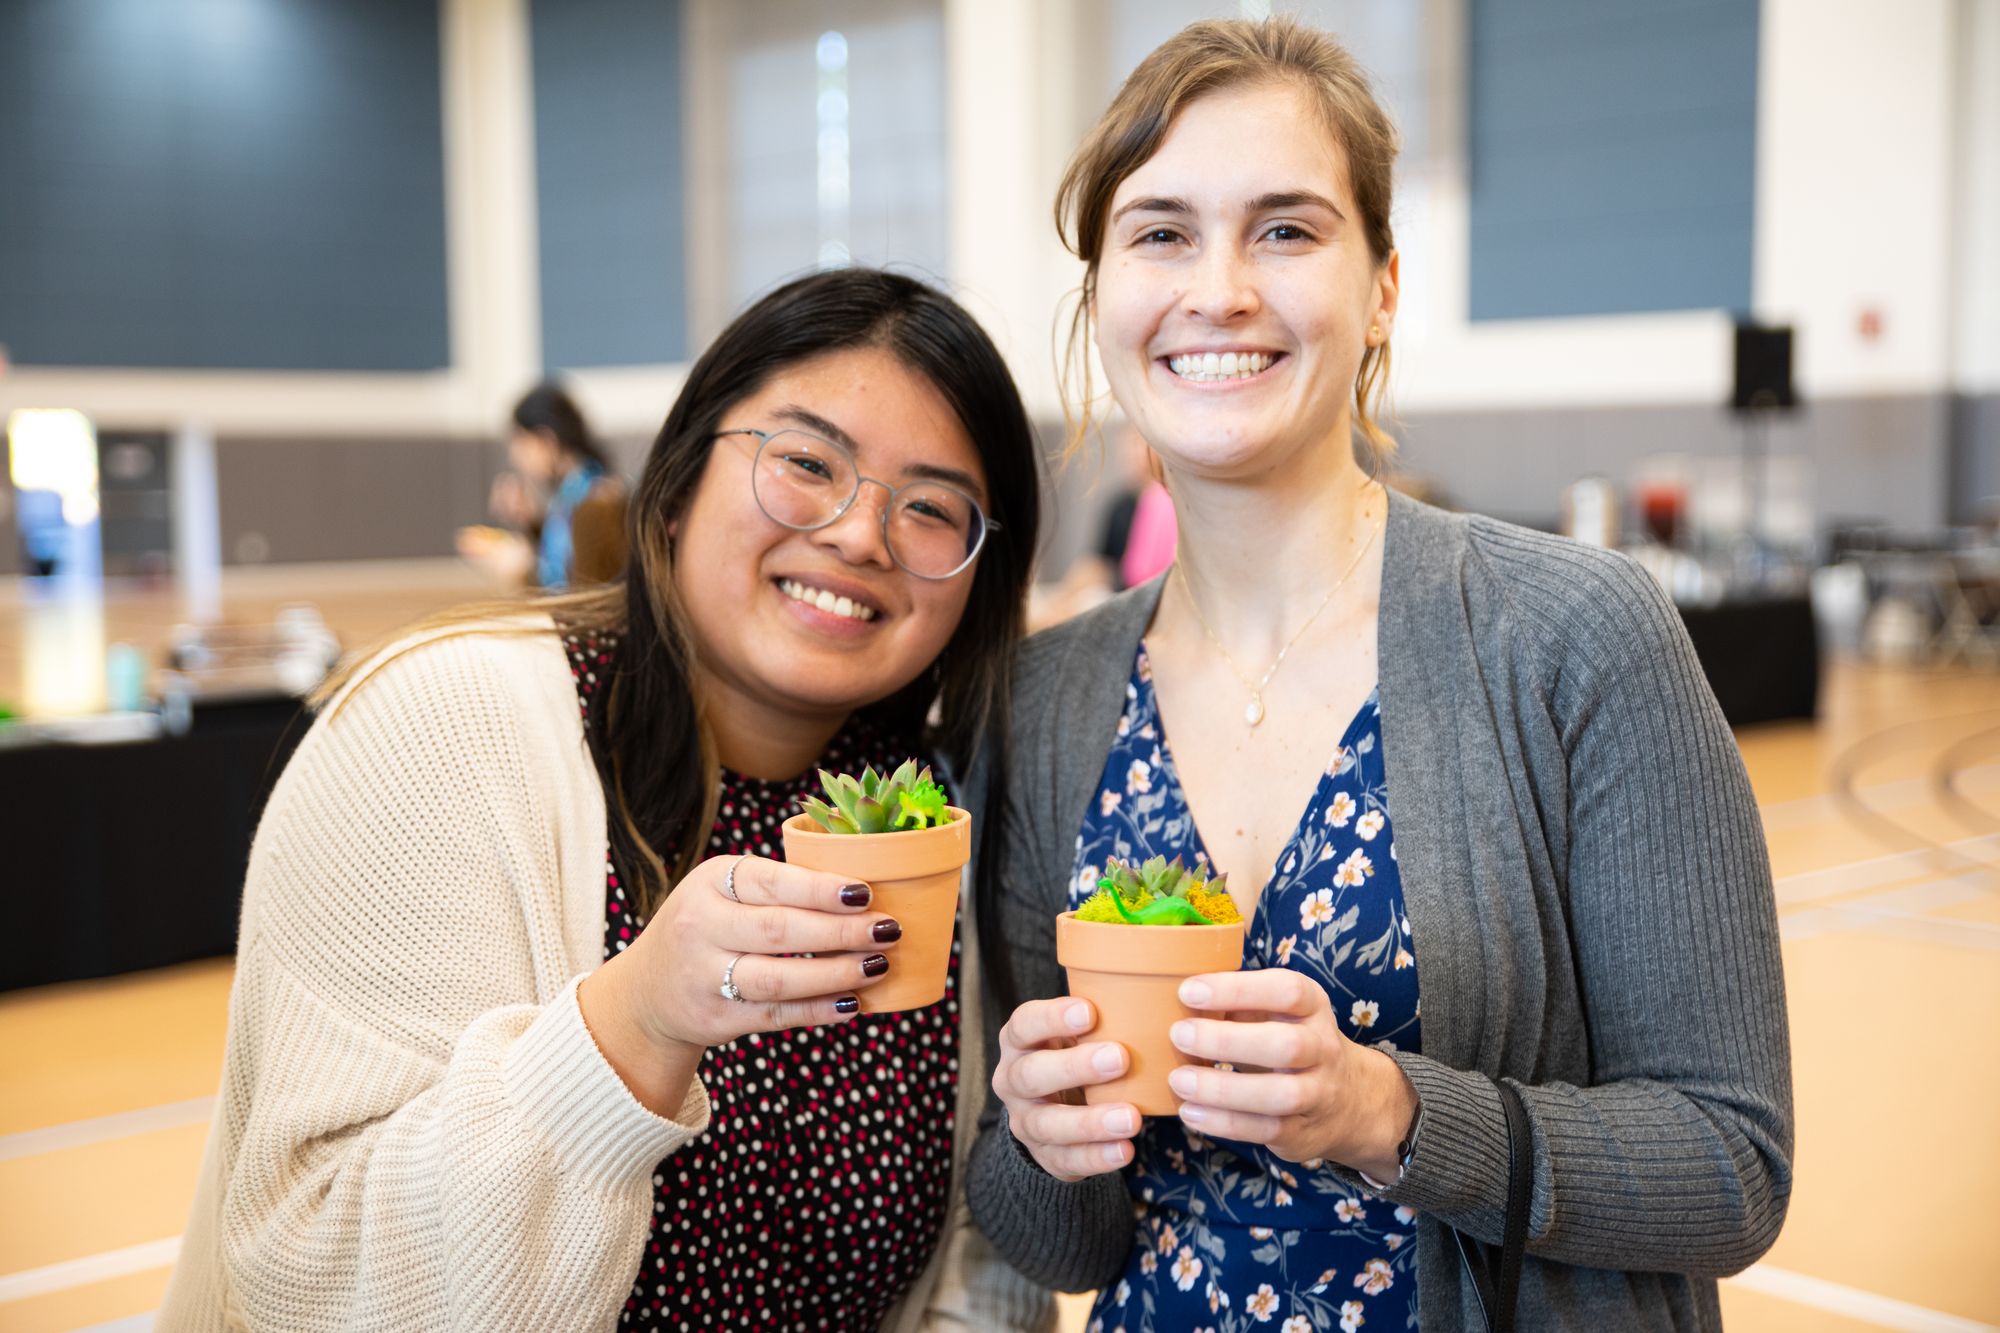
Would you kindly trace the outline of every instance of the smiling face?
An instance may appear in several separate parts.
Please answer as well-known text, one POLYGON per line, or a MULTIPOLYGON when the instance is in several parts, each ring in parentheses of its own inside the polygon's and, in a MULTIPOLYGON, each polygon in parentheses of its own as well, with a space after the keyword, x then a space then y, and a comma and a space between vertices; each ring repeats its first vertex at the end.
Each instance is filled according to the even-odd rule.
POLYGON ((1397 295, 1395 257, 1376 263, 1348 179, 1344 154, 1305 93, 1289 82, 1264 82, 1210 93, 1183 109, 1156 153, 1119 184, 1113 196, 1098 267, 1095 305, 1096 343, 1109 385, 1124 412, 1172 470, 1223 479, 1257 477, 1321 449, 1335 468, 1347 465, 1354 380, 1366 349, 1386 339, 1397 295))
MULTIPOLYGON (((852 506, 834 523, 808 532, 787 528, 765 514, 752 490, 755 436, 727 434, 716 440, 685 511, 674 523, 674 580, 698 654, 698 680, 703 692, 730 694, 759 710, 825 719, 893 695, 928 668, 950 639, 967 604, 976 564, 945 580, 918 579, 894 562, 884 542, 881 515, 889 493, 864 481, 852 506)), ((920 475, 963 474, 965 490, 990 509, 985 473, 974 445, 937 388, 883 349, 861 348, 829 353, 789 367, 721 416, 722 429, 808 430, 850 447, 863 475, 898 487, 920 475)))

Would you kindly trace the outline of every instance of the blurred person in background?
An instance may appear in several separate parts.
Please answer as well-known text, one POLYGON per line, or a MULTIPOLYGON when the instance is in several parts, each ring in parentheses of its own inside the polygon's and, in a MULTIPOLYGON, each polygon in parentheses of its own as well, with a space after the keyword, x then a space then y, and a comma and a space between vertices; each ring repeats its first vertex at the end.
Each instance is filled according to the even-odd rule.
POLYGON ((1041 629, 1100 604, 1110 596, 1154 577, 1172 564, 1176 535, 1173 507, 1154 456, 1138 430, 1127 427, 1120 431, 1116 450, 1119 488, 1103 509, 1094 546, 1076 557, 1059 582, 1031 604, 1031 628, 1041 629))
POLYGON ((1070 354, 1092 334, 1113 399, 1160 459, 1180 522, 1175 570, 1029 642, 1020 660, 1001 862, 979 900, 1000 1029, 991 1103, 967 1182, 974 1219, 1022 1272, 1053 1288, 1099 1292, 1093 1324, 1156 1333, 1207 1326, 1479 1329, 1477 1286, 1448 1229, 1496 1245, 1514 1216, 1527 1236, 1516 1326, 1540 1330, 1719 1329, 1716 1279, 1752 1263, 1775 1241, 1791 1192, 1793 1129, 1788 1040, 1770 864, 1743 764, 1675 612, 1655 582, 1626 557, 1475 516, 1444 514, 1378 481, 1394 442, 1376 421, 1400 286, 1389 216, 1396 134, 1356 63, 1331 36, 1288 19, 1193 24, 1142 61, 1072 160, 1057 199, 1066 241, 1087 266, 1070 354), (1078 1090, 1124 1073, 1130 1057, 1085 1000, 1064 998, 1055 917, 1088 899, 1108 862, 1159 856, 1223 870, 1247 926, 1241 968, 1182 981, 1174 1116, 1143 1121, 1130 1103, 1084 1104, 1078 1090))
MULTIPOLYGON (((871 909, 869 886, 782 864, 777 828, 816 787, 815 768, 857 771, 929 752, 962 774, 986 735, 1004 728, 1038 515, 1035 443, 1006 365, 975 321, 947 297, 905 276, 847 268, 792 282, 750 307, 696 362, 650 453, 634 502, 635 561, 613 586, 435 616, 331 678, 315 697, 320 714, 269 799, 247 876, 221 1092, 162 1330, 356 1328, 496 1330, 756 1328, 915 1329, 946 1308, 971 1328, 1005 1326, 988 1304, 1013 1286, 1032 1315, 1047 1301, 982 1252, 955 1201, 984 1088, 976 945, 966 913, 944 1000, 916 1011, 860 1015, 858 994, 894 971, 900 924, 871 909)), ((984 820, 981 793, 953 781, 953 798, 984 820)))
POLYGON ((524 395, 514 407, 509 452, 510 468, 494 480, 489 507, 499 527, 472 527, 459 533, 460 554, 482 566, 500 582, 555 591, 614 580, 624 573, 628 552, 626 525, 627 494, 573 399, 558 385, 545 382, 524 395))

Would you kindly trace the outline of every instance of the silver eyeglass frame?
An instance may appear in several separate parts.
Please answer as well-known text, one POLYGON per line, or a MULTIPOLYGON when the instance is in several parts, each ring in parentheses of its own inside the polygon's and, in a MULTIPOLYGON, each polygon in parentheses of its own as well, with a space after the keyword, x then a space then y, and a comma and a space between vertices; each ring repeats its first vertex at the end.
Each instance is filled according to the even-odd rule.
POLYGON ((874 484, 889 492, 889 501, 878 517, 885 549, 897 566, 912 576, 929 581, 942 581, 957 577, 971 567, 983 551, 990 533, 1001 530, 1003 525, 988 516, 976 498, 949 483, 925 479, 898 488, 885 481, 862 474, 852 450, 817 433, 798 427, 788 427, 776 432, 749 428, 729 428, 715 431, 712 438, 743 435, 755 437, 759 443, 753 459, 752 492, 760 511, 774 522, 793 531, 817 531, 839 521, 852 508, 864 484, 874 484), (822 522, 810 525, 792 524, 770 512, 756 486, 762 454, 773 438, 789 434, 799 435, 831 448, 847 459, 856 478, 849 496, 822 522), (969 552, 958 566, 945 574, 927 574, 911 568, 898 555, 888 532, 889 516, 897 496, 912 486, 938 487, 963 497, 979 520, 976 537, 969 552))

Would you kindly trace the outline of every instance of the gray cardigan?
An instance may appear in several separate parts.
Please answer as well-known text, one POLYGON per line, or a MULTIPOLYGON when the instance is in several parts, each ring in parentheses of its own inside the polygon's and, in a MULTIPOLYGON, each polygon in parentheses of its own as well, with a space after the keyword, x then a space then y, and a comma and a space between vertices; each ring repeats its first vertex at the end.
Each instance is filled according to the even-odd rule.
MULTIPOLYGON (((1535 1329, 1720 1329, 1715 1278, 1745 1268, 1775 1241, 1790 1195, 1793 1130, 1788 1040, 1773 891, 1761 825, 1738 752, 1670 602, 1630 559, 1483 518, 1451 515, 1395 495, 1387 519, 1378 647, 1383 740, 1407 911, 1420 958, 1424 1051, 1396 1056, 1426 1108, 1418 1154, 1386 1198, 1419 1211, 1419 1300, 1426 1333, 1481 1326, 1442 1221, 1497 1245, 1506 1197, 1506 1124, 1494 1078, 1519 1086, 1533 1125, 1535 1173, 1520 1326, 1535 1329)), ((1015 682, 1009 797, 997 823, 1001 917, 1009 936, 987 946, 1021 999, 1063 994, 1051 923, 1065 903, 1076 839, 1115 730, 1135 649, 1161 595, 1158 579, 1026 643, 1015 682)), ((1002 1255, 1038 1283, 1069 1291, 1103 1286, 1122 1268, 1134 1236, 1131 1203, 1117 1174, 1066 1185, 1043 1172, 1011 1136, 997 1100, 990 1100, 966 1179, 973 1217, 1002 1255)), ((1006 1015, 989 1005, 989 1050, 1006 1015)))

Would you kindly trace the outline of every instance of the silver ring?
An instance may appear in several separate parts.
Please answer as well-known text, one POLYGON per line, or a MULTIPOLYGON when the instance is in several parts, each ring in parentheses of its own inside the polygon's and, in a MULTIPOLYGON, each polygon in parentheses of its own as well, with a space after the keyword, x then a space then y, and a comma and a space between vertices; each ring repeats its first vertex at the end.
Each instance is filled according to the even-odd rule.
POLYGON ((739 1003, 746 1002, 746 998, 733 982, 733 974, 736 966, 747 954, 738 954, 726 965, 719 992, 724 999, 739 1003))
POLYGON ((740 905, 741 901, 734 884, 737 869, 745 860, 749 859, 749 854, 744 854, 731 864, 725 876, 724 892, 729 897, 740 905))

